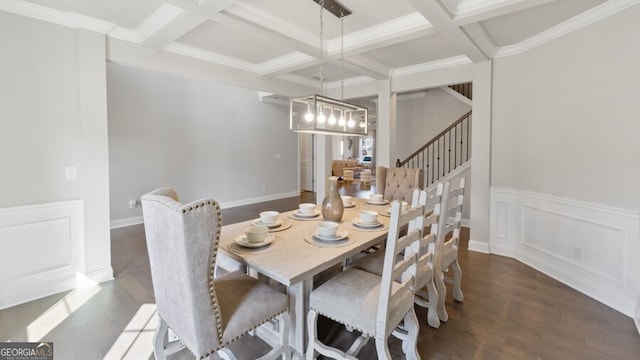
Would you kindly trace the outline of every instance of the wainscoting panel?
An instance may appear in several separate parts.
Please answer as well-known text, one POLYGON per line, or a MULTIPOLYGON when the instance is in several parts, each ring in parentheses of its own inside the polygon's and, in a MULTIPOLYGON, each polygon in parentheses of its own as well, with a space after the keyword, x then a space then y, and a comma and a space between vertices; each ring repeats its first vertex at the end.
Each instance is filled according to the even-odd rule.
POLYGON ((490 252, 512 257, 580 291, 629 316, 634 319, 640 290, 640 217, 638 213, 536 193, 500 188, 491 188, 491 201, 490 252))
POLYGON ((84 262, 83 229, 83 204, 81 200, 37 205, 24 206, 0 209, 0 252, 3 258, 0 262, 0 309, 76 287, 76 273, 81 273, 84 262))

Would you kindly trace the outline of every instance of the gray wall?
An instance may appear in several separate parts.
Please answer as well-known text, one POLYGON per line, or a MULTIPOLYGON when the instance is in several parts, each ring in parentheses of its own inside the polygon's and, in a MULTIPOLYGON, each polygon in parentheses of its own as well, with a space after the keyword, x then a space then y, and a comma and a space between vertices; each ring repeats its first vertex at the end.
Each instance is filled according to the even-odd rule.
MULTIPOLYGON (((105 53, 106 44, 104 35, 82 30, 76 30, 0 11, 0 46, 2 50, 0 62, 0 162, 4 168, 0 193, 0 208, 25 205, 38 205, 71 200, 82 200, 82 257, 80 271, 96 281, 104 281, 112 278, 110 259, 108 160, 105 53), (77 180, 67 180, 64 173, 67 167, 77 169, 77 180)), ((3 237, 0 241, 0 253, 29 259, 29 255, 11 252, 12 240, 3 237)), ((29 227, 20 225, 13 230, 19 232, 29 227)), ((38 207, 30 207, 19 211, 29 212, 38 207)), ((51 282, 61 280, 50 278, 51 282)))
POLYGON ((154 189, 163 186, 175 187, 182 201, 189 201, 204 197, 212 197, 226 206, 265 200, 296 194, 299 188, 297 161, 297 135, 289 130, 288 106, 260 102, 258 92, 203 80, 175 76, 109 63, 107 67, 108 81, 109 142, 111 198, 111 223, 141 216, 141 208, 129 209, 129 202, 154 189), (276 154, 280 154, 282 159, 276 159, 276 154))
POLYGON ((427 89, 423 96, 407 95, 399 95, 397 103, 397 153, 401 160, 410 155, 434 136, 438 134, 471 109, 471 106, 463 102, 439 88, 427 89))
POLYGON ((492 135, 492 187, 503 187, 529 191, 638 211, 640 207, 640 192, 636 190, 640 180, 640 153, 638 103, 640 76, 640 47, 638 43, 640 7, 635 7, 519 55, 495 60, 494 69, 492 135))

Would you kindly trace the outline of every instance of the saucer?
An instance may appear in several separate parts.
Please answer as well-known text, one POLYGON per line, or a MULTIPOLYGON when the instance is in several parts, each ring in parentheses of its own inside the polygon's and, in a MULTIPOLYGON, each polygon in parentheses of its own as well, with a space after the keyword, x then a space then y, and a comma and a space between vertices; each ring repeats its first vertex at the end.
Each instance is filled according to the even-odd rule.
POLYGON ((270 229, 278 227, 282 225, 283 224, 283 220, 282 219, 278 219, 275 223, 272 223, 268 224, 262 223, 260 219, 256 219, 253 223, 255 225, 260 225, 268 227, 270 229))
POLYGON ((292 214, 294 217, 303 218, 311 218, 316 217, 320 215, 320 211, 316 209, 317 210, 314 210, 313 214, 303 214, 298 210, 292 213, 292 214))
POLYGON ((373 202, 369 200, 365 201, 368 203, 366 204, 375 205, 384 205, 389 203, 389 200, 384 199, 383 201, 379 202, 373 202))
POLYGON ((352 201, 348 204, 343 204, 343 207, 346 208, 351 208, 356 206, 356 204, 352 201))
POLYGON ((317 240, 328 241, 338 241, 346 239, 348 236, 348 232, 345 230, 338 230, 334 236, 324 236, 317 234, 317 233, 313 235, 317 240))
POLYGON ((354 219, 353 221, 353 225, 357 227, 364 228, 374 228, 383 225, 383 222, 379 219, 376 220, 376 222, 370 223, 363 223, 358 219, 354 219))
POLYGON ((234 239, 235 243, 241 246, 246 247, 253 248, 262 247, 268 245, 273 241, 275 237, 271 234, 267 234, 267 235, 264 240, 264 241, 256 243, 249 242, 246 238, 244 234, 238 236, 234 239))

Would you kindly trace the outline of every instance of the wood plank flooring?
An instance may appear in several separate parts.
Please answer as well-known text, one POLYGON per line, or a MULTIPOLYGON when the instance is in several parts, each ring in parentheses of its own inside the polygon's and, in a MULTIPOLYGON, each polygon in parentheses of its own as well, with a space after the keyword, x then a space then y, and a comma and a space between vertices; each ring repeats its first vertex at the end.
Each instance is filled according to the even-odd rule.
MULTIPOLYGON (((460 259, 463 272, 464 303, 453 302, 449 292, 446 301, 450 319, 437 330, 426 326, 426 311, 418 307, 417 313, 421 321, 419 352, 424 359, 640 359, 640 339, 632 319, 544 275, 513 259, 461 250, 460 259)), ((153 359, 150 343, 156 323, 148 311, 154 302, 143 225, 112 229, 112 264, 116 280, 111 282, 55 295, 0 311, 0 341, 54 341, 55 360, 72 359, 153 359)), ((299 202, 315 201, 313 193, 304 193, 297 197, 223 210, 223 223, 231 223, 257 217, 258 212, 268 209, 283 211, 295 208, 299 202)), ((355 335, 325 319, 321 324, 320 331, 324 340, 335 346, 346 348, 355 335)), ((253 359, 268 348, 257 338, 245 337, 232 345, 240 359, 253 359)), ((357 183, 341 186, 341 194, 366 197, 373 187, 362 187, 357 183)), ((374 343, 370 342, 360 353, 360 359, 376 359, 374 343)), ((390 346, 394 358, 403 359, 400 342, 392 338, 390 346)), ((193 359, 188 351, 182 351, 171 359, 193 359)), ((464 229, 462 250, 468 240, 468 229, 464 229)))

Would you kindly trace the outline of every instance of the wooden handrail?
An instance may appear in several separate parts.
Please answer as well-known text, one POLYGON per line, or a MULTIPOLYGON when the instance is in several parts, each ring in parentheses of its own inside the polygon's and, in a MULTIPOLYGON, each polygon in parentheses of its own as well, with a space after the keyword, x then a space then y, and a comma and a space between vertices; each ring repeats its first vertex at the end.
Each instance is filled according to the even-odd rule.
POLYGON ((401 167, 417 156, 430 146, 432 145, 451 130, 457 126, 465 119, 469 117, 472 113, 471 109, 470 111, 466 113, 444 130, 435 136, 428 142, 412 154, 402 161, 397 158, 396 167, 401 167))

